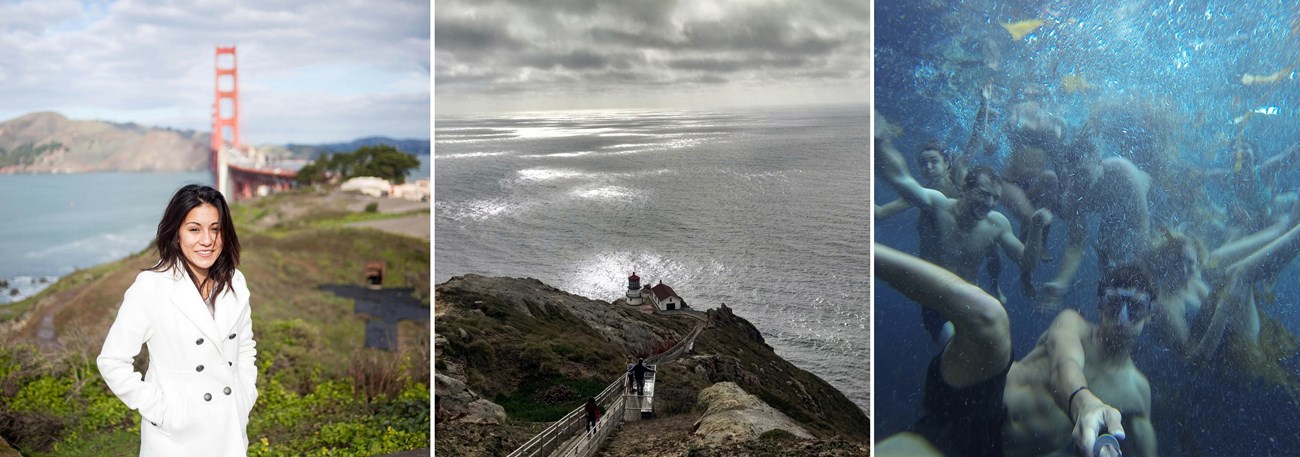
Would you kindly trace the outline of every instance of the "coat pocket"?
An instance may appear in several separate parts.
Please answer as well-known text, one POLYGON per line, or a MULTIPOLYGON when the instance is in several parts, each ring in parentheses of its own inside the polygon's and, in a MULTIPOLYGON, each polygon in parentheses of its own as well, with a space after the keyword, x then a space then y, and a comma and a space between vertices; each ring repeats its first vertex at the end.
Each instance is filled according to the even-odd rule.
POLYGON ((157 425, 162 432, 167 435, 174 435, 184 431, 188 425, 192 404, 187 400, 188 394, 182 387, 173 383, 165 383, 162 387, 164 401, 167 407, 164 413, 162 422, 157 425))

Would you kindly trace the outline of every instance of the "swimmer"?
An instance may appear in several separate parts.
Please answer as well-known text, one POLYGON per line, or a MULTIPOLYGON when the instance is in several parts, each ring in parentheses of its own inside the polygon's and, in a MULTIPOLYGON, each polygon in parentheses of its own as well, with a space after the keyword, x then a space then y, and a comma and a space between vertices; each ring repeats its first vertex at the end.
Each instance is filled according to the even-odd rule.
POLYGON ((1244 345, 1245 351, 1257 350, 1260 330, 1260 320, 1254 283, 1270 283, 1300 252, 1300 204, 1295 204, 1285 223, 1273 225, 1257 233, 1226 244, 1208 254, 1197 238, 1166 230, 1164 237, 1146 257, 1145 261, 1155 277, 1159 298, 1156 302, 1156 329, 1162 340, 1189 361, 1211 360, 1222 343, 1244 345), (1208 265, 1208 271, 1202 269, 1202 265, 1208 265))
POLYGON ((1054 158, 1057 179, 1053 215, 1067 221, 1067 244, 1060 268, 1052 281, 1044 285, 1039 301, 1040 309, 1055 310, 1070 287, 1082 262, 1087 243, 1086 239, 1088 218, 1094 214, 1098 216, 1098 225, 1096 246, 1100 257, 1110 263, 1101 265, 1103 272, 1116 264, 1128 263, 1145 251, 1146 240, 1150 229, 1150 217, 1147 197, 1151 182, 1150 177, 1127 159, 1119 157, 1102 158, 1101 153, 1091 141, 1089 130, 1085 129, 1075 141, 1054 158))
POLYGON ((873 248, 877 277, 926 308, 942 313, 957 327, 952 341, 930 362, 924 391, 927 414, 909 429, 877 443, 877 456, 945 455, 950 456, 1034 456, 1069 452, 1071 447, 1081 455, 1089 455, 1106 434, 1115 436, 1125 456, 1156 456, 1157 441, 1150 419, 1151 395, 1148 379, 1134 366, 1130 352, 1151 316, 1151 299, 1156 296, 1149 273, 1140 265, 1126 265, 1110 269, 1098 284, 1097 325, 1089 322, 1071 308, 1061 312, 1026 357, 1013 362, 1009 320, 1006 311, 993 297, 941 267, 877 243, 873 248))
MULTIPOLYGON (((960 187, 956 183, 962 182, 967 172, 967 165, 964 160, 953 160, 953 155, 938 140, 932 140, 924 145, 915 157, 922 176, 926 181, 925 187, 939 191, 949 198, 956 198, 960 196, 960 187)), ((986 251, 985 258, 990 289, 1004 304, 1007 299, 1000 286, 1002 267, 1000 255, 993 246, 986 251)), ((874 206, 874 217, 878 220, 884 220, 912 207, 903 197, 885 204, 874 206)))
MULTIPOLYGON (((1038 262, 1038 253, 1041 248, 1041 231, 1051 220, 1051 212, 1041 209, 1034 216, 1028 245, 1022 243, 1014 234, 1007 218, 993 209, 1001 194, 1000 178, 990 168, 978 167, 968 172, 958 199, 951 198, 936 190, 923 187, 909 174, 901 155, 888 139, 877 138, 875 150, 877 176, 883 179, 912 205, 920 209, 922 213, 918 221, 918 232, 920 239, 920 256, 954 272, 967 281, 975 281, 980 266, 988 249, 996 245, 1021 268, 1021 287, 1032 292, 1031 274, 1038 262)), ((944 323, 936 313, 925 313, 925 324, 933 339, 942 344, 944 323)))

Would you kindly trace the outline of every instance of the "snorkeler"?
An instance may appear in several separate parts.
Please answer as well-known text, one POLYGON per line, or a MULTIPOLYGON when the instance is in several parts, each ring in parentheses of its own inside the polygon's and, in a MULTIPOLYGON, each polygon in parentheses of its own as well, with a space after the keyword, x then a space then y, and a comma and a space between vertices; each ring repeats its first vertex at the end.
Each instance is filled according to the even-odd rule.
POLYGON ((1149 273, 1139 265, 1126 265, 1109 270, 1098 284, 1097 325, 1092 324, 1071 308, 1060 313, 1027 356, 1013 363, 1009 320, 1006 311, 994 298, 940 266, 876 243, 873 250, 876 276, 924 307, 941 313, 956 326, 956 333, 941 353, 933 358, 927 371, 923 402, 927 414, 907 430, 879 442, 875 448, 878 456, 1032 456, 1068 452, 1071 442, 1081 455, 1092 455, 1098 441, 1107 434, 1117 438, 1125 456, 1156 456, 1156 436, 1150 420, 1151 394, 1147 379, 1135 366, 1129 353, 1152 313, 1151 300, 1155 295, 1149 273))
MULTIPOLYGON (((967 174, 959 198, 953 199, 936 190, 923 187, 909 174, 902 156, 887 138, 877 138, 874 150, 878 177, 882 178, 910 203, 921 210, 921 216, 918 220, 918 232, 920 240, 920 257, 946 268, 968 281, 974 281, 987 250, 996 245, 1021 268, 1021 287, 1032 292, 1031 274, 1038 263, 1042 228, 1051 222, 1052 214, 1045 209, 1037 211, 1033 217, 1028 246, 1015 236, 1007 217, 993 210, 1001 196, 1002 188, 1000 179, 996 173, 986 167, 976 167, 967 174)), ((942 317, 938 313, 923 310, 923 321, 932 338, 942 346, 948 337, 942 317)))

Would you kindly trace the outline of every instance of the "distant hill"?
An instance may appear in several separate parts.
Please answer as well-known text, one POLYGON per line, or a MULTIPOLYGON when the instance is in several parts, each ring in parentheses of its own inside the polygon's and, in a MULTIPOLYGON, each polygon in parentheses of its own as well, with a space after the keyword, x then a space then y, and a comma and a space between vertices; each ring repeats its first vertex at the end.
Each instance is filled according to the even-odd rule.
POLYGON ((283 146, 293 158, 299 158, 314 159, 324 153, 350 152, 364 146, 385 145, 392 146, 402 152, 415 155, 431 155, 431 141, 427 139, 395 139, 384 137, 367 137, 348 142, 311 145, 305 144, 290 144, 283 146))
POLYGON ((54 112, 37 112, 0 123, 0 173, 71 173, 113 171, 195 171, 204 169, 208 162, 208 135, 204 132, 186 131, 142 126, 138 124, 71 120, 54 112))
MULTIPOLYGON (((208 169, 210 133, 204 131, 183 130, 118 122, 73 120, 54 112, 36 112, 0 123, 0 173, 75 173, 117 171, 198 171, 208 169)), ((390 145, 404 152, 416 155, 430 155, 432 143, 427 139, 394 139, 383 137, 368 137, 344 143, 269 145, 256 146, 271 157, 313 159, 324 153, 349 152, 368 145, 390 145)))

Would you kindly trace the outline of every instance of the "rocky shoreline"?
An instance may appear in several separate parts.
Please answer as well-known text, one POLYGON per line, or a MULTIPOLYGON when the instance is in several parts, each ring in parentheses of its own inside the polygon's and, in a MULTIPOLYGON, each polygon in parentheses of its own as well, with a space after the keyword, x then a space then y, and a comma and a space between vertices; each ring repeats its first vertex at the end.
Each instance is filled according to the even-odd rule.
MULTIPOLYGON (((435 447, 455 455, 496 455, 510 452, 557 418, 536 412, 532 406, 553 402, 561 414, 577 406, 587 394, 580 392, 583 385, 603 386, 623 375, 627 355, 654 354, 684 338, 698 320, 644 313, 619 301, 612 303, 573 295, 532 279, 466 275, 453 278, 435 287, 435 447), (569 398, 555 393, 569 390, 569 398)), ((863 411, 828 383, 776 355, 755 327, 723 305, 707 312, 708 325, 699 335, 691 350, 675 361, 658 365, 654 419, 624 424, 605 445, 615 455, 760 455, 769 453, 807 455, 865 455, 869 450, 870 422, 863 411), (669 441, 653 441, 647 449, 640 431, 662 420, 669 441)))

